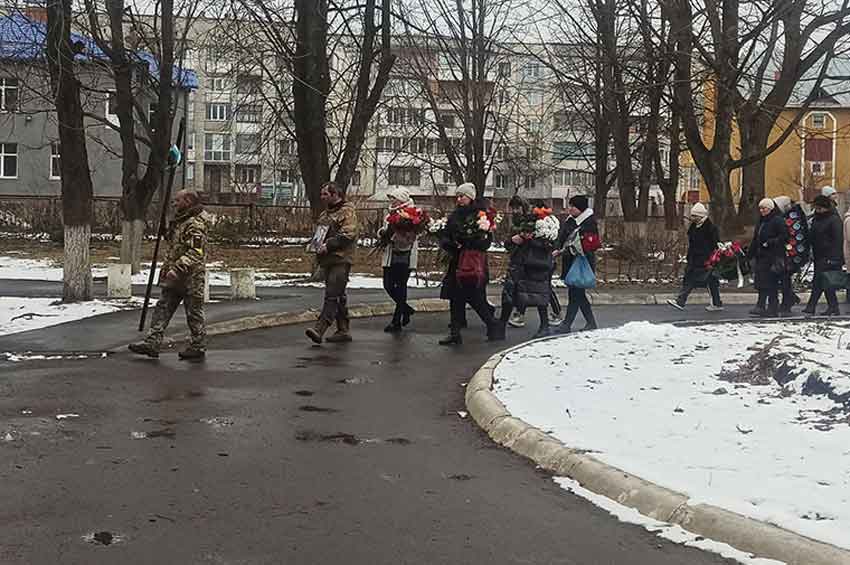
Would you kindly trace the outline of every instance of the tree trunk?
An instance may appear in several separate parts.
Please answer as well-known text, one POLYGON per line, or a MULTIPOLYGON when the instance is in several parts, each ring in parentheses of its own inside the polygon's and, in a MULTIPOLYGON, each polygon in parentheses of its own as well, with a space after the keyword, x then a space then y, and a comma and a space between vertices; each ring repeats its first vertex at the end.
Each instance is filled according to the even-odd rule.
POLYGON ((64 225, 63 280, 63 302, 70 302, 82 300, 90 300, 92 296, 92 279, 90 253, 91 224, 83 224, 81 225, 64 225))
POLYGON ((140 219, 130 220, 126 219, 122 221, 122 237, 120 257, 121 264, 131 264, 131 272, 134 274, 141 272, 142 252, 142 248, 145 226, 145 221, 140 219))
POLYGON ((711 216, 723 235, 737 234, 741 227, 735 209, 731 189, 729 166, 715 159, 711 159, 708 171, 702 171, 706 181, 711 198, 711 216))
MULTIPOLYGON (((766 195, 765 177, 766 157, 743 167, 743 178, 738 213, 740 225, 752 224, 757 217, 758 211, 758 204, 766 195)), ((766 122, 762 125, 757 118, 751 119, 743 118, 740 127, 741 135, 742 159, 757 155, 767 149, 771 127, 770 123, 766 122)))
POLYGON ((91 270, 89 247, 93 214, 93 189, 89 168, 79 82, 75 76, 74 59, 74 50, 71 43, 72 0, 49 0, 47 7, 48 26, 46 48, 48 67, 57 116, 60 145, 60 166, 64 232, 63 301, 92 300, 91 270))

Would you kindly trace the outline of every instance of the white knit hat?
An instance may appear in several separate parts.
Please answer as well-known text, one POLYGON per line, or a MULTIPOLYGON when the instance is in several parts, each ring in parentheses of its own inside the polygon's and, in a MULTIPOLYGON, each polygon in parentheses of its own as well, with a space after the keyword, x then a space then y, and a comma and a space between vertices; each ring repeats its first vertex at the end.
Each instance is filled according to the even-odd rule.
POLYGON ((788 212, 791 207, 792 201, 790 197, 786 196, 780 196, 773 199, 780 212, 784 214, 788 212))
POLYGON ((387 196, 396 200, 400 202, 405 203, 412 202, 412 198, 408 189, 402 187, 398 187, 387 191, 387 196))
POLYGON ((469 182, 458 185, 455 192, 456 196, 464 195, 473 200, 476 198, 476 188, 474 184, 469 182))
POLYGON ((766 208, 770 210, 772 210, 776 207, 776 203, 772 199, 768 198, 763 198, 759 203, 759 208, 766 208))
POLYGON ((708 216, 708 211, 706 207, 701 203, 697 202, 691 209, 690 214, 693 217, 704 218, 708 216))
POLYGON ((837 192, 835 188, 831 186, 824 186, 821 190, 821 194, 824 196, 830 197, 835 194, 837 192))

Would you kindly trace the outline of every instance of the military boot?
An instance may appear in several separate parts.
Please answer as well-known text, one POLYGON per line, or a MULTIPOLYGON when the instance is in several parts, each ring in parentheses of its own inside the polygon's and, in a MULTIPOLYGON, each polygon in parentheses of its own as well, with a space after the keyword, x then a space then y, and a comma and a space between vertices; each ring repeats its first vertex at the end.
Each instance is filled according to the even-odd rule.
POLYGON ((152 358, 159 358, 159 349, 146 342, 140 342, 138 343, 129 344, 128 349, 132 352, 141 355, 145 355, 152 358))
POLYGON ((337 321, 337 332, 325 339, 329 343, 342 343, 351 342, 353 339, 350 333, 350 322, 347 316, 347 311, 345 317, 339 317, 337 321))
POLYGON ((316 323, 314 327, 307 329, 305 333, 307 337, 311 339, 315 344, 321 344, 323 340, 324 335, 330 325, 328 321, 322 318, 320 318, 316 323))

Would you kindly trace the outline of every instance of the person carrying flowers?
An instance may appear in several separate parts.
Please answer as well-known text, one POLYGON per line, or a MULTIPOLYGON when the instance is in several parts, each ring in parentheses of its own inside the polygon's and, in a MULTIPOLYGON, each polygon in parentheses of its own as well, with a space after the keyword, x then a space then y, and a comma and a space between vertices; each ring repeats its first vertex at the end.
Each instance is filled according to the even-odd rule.
POLYGON ((503 337, 507 323, 514 308, 523 312, 528 305, 537 307, 540 320, 540 326, 534 338, 548 336, 549 330, 548 308, 551 297, 551 277, 554 261, 552 254, 559 233, 560 223, 549 208, 539 206, 533 207, 524 199, 515 195, 509 203, 512 216, 512 234, 504 246, 510 254, 509 264, 503 286, 499 333, 499 337, 503 337))
POLYGON ((486 253, 493 241, 493 235, 499 220, 498 215, 482 201, 476 199, 476 189, 472 183, 463 183, 456 188, 457 207, 449 217, 445 227, 440 233, 440 247, 448 255, 449 263, 441 288, 441 298, 450 301, 450 334, 439 342, 440 345, 457 345, 462 343, 461 331, 465 317, 465 308, 468 303, 487 326, 489 340, 496 340, 502 337, 492 311, 487 303, 486 288, 489 276, 486 253))
POLYGON ((696 203, 691 210, 691 222, 688 232, 687 266, 683 279, 681 291, 676 299, 667 300, 667 304, 678 310, 684 310, 689 295, 695 288, 707 287, 711 297, 711 304, 705 308, 708 312, 723 311, 723 306, 720 295, 720 281, 709 262, 715 252, 719 253, 718 245, 720 241, 718 228, 714 225, 708 216, 708 211, 702 203, 696 203))
POLYGON ((384 331, 390 333, 398 333, 409 323, 414 310, 407 302, 407 286, 411 271, 417 268, 418 258, 418 238, 427 229, 429 222, 428 214, 416 206, 408 190, 401 187, 388 191, 390 206, 382 227, 378 231, 379 247, 383 249, 382 261, 383 273, 383 287, 395 304, 393 318, 384 331))

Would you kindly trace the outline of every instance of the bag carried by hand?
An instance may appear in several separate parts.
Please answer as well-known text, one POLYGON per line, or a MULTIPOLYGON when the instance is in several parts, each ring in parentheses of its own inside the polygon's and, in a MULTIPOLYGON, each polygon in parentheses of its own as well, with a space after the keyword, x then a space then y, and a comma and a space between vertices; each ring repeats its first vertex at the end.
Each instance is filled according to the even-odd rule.
POLYGON ((459 285, 466 287, 482 287, 486 282, 486 253, 482 251, 469 249, 463 249, 460 253, 458 261, 458 265, 456 273, 456 278, 459 285))
POLYGON ((586 289, 595 288, 596 284, 596 277, 586 256, 582 255, 578 255, 574 259, 570 268, 564 279, 565 284, 569 287, 586 289))
POLYGON ((840 270, 835 270, 833 271, 825 271, 820 274, 820 285, 825 289, 843 289, 848 287, 848 273, 840 270))

